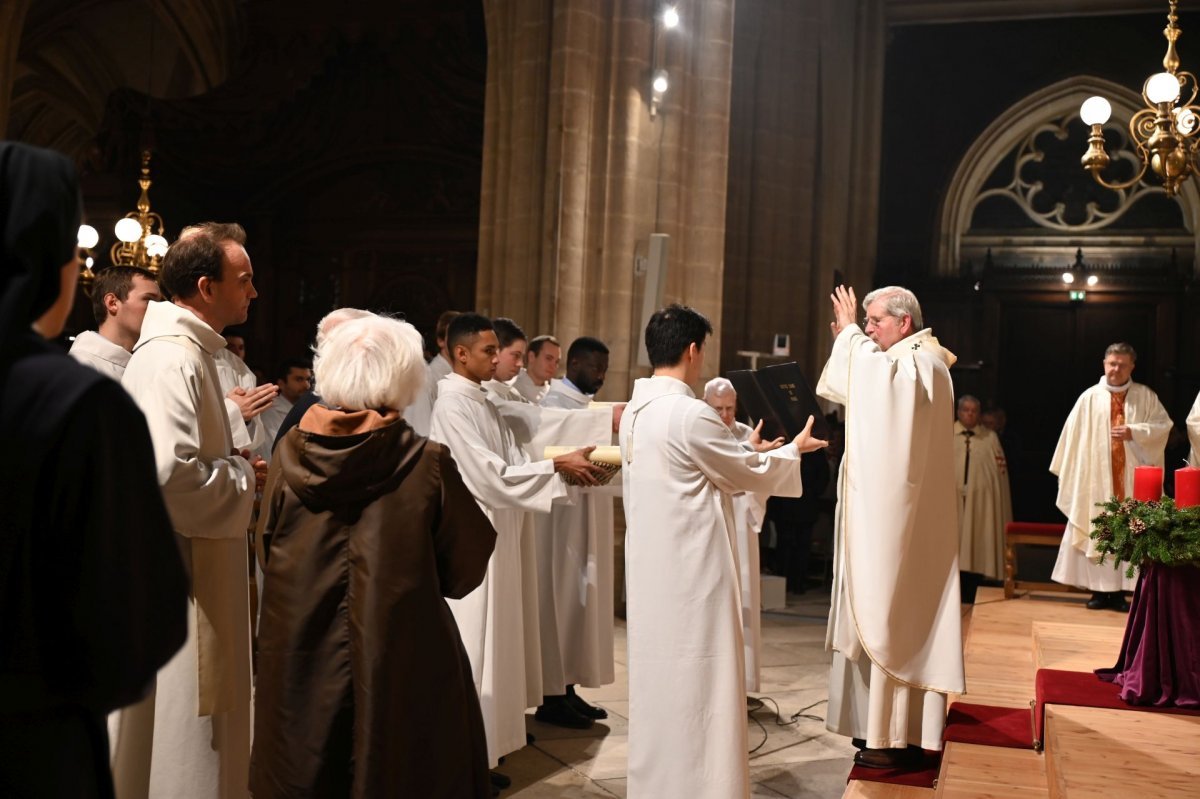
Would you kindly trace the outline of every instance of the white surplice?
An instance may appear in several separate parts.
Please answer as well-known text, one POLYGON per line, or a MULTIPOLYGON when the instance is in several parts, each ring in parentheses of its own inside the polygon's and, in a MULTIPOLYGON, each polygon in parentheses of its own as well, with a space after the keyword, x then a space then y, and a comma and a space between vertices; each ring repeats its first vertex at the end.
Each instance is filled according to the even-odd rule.
POLYGON ((846 450, 840 466, 835 524, 835 564, 826 648, 833 651, 826 727, 837 734, 865 739, 870 748, 902 748, 911 743, 933 750, 941 750, 947 693, 964 691, 958 559, 958 538, 953 446, 949 421, 953 416, 954 393, 949 370, 955 359, 926 328, 883 351, 856 325, 847 325, 837 337, 817 388, 818 395, 846 407, 846 450))
POLYGON ((258 453, 266 460, 270 461, 274 442, 282 423, 295 404, 281 394, 276 395, 271 405, 259 415, 258 420, 261 423, 266 444, 258 453))
MULTIPOLYGON (((573 489, 574 504, 556 503, 548 516, 538 515, 534 520, 537 563, 541 649, 542 694, 546 696, 562 695, 566 685, 601 686, 614 682, 614 573, 613 554, 614 490, 600 488, 573 489)), ((565 381, 556 381, 542 400, 543 421, 532 443, 533 451, 546 446, 607 446, 612 444, 612 410, 606 406, 589 410, 590 397, 565 381)))
POLYGON ((426 365, 426 381, 410 406, 403 411, 403 417, 418 435, 428 437, 430 433, 433 410, 438 393, 438 383, 453 371, 449 360, 438 353, 426 365))
POLYGON ((528 675, 529 666, 541 661, 526 651, 526 638, 537 635, 536 614, 530 622, 529 602, 525 595, 525 582, 536 583, 534 575, 526 573, 522 543, 527 537, 527 511, 548 513, 554 499, 566 496, 566 487, 549 460, 530 462, 482 386, 453 372, 438 383, 438 397, 433 410, 430 439, 448 446, 465 482, 497 531, 496 545, 482 584, 461 600, 448 600, 469 658, 480 699, 491 764, 495 765, 499 758, 526 745, 524 716, 532 689, 540 687, 540 674, 528 675))
MULTIPOLYGON (((1054 581, 1098 592, 1133 591, 1137 579, 1125 577, 1126 563, 1115 564, 1110 557, 1102 566, 1090 535, 1092 519, 1102 512, 1098 505, 1113 497, 1110 438, 1112 394, 1102 376, 1099 383, 1086 390, 1078 399, 1066 421, 1050 465, 1050 471, 1060 478, 1056 505, 1067 518, 1067 525, 1052 576, 1054 581)), ((1165 445, 1173 423, 1154 392, 1146 386, 1130 381, 1125 398, 1125 419, 1133 438, 1125 443, 1125 494, 1133 496, 1134 470, 1139 465, 1163 466, 1165 445)))
POLYGON ((1189 459, 1190 466, 1200 466, 1200 395, 1199 393, 1186 419, 1186 427, 1191 447, 1189 459))
POLYGON ((70 355, 78 361, 120 382, 132 353, 110 341, 95 331, 84 331, 76 337, 69 351, 70 355))
POLYGON ((247 422, 243 418, 240 407, 226 396, 231 390, 239 387, 247 391, 257 388, 257 378, 240 357, 226 348, 214 352, 214 359, 230 425, 233 445, 240 450, 249 450, 263 455, 264 447, 268 457, 274 438, 267 439, 261 415, 247 422))
POLYGON ((119 799, 150 796, 219 799, 247 796, 251 732, 251 673, 247 529, 256 491, 253 469, 245 459, 229 456, 233 441, 212 355, 225 347, 224 339, 188 310, 167 301, 149 304, 140 336, 122 382, 145 414, 155 451, 159 482, 191 581, 188 639, 182 649, 159 671, 152 697, 122 712, 113 771, 119 799))
POLYGON ((534 404, 539 404, 549 389, 549 382, 540 386, 535 384, 525 368, 522 368, 516 377, 513 382, 513 387, 525 397, 530 402, 534 404))
POLYGON ((687 385, 669 376, 638 379, 619 426, 626 519, 626 579, 629 685, 628 796, 634 799, 673 797, 732 799, 749 796, 748 746, 739 568, 731 494, 746 491, 798 497, 802 490, 799 454, 792 443, 767 455, 746 450, 712 408, 696 398, 687 385))
POLYGON ((956 420, 953 425, 955 456, 955 483, 959 490, 960 547, 959 552, 960 569, 998 579, 1004 575, 1004 529, 1012 519, 1011 497, 1005 456, 998 435, 982 425, 976 425, 968 438, 965 426, 956 420))
MULTIPOLYGON (((736 529, 739 561, 746 682, 746 692, 757 693, 760 689, 762 635, 761 630, 761 569, 759 536, 763 527, 768 496, 754 492, 733 495, 732 502, 736 529)), ((731 430, 736 438, 744 447, 748 447, 753 428, 736 420, 731 430)))

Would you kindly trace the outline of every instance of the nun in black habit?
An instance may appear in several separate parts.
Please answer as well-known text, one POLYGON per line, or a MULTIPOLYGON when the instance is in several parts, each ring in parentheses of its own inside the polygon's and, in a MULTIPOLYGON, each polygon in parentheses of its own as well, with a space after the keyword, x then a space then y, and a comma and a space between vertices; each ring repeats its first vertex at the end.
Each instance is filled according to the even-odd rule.
POLYGON ((82 206, 74 168, 63 155, 16 143, 0 142, 0 781, 1 797, 107 797, 113 795, 105 720, 107 712, 137 701, 186 636, 187 582, 157 481, 152 447, 144 417, 118 383, 78 363, 48 341, 60 335, 72 305, 79 264, 75 248, 82 206))

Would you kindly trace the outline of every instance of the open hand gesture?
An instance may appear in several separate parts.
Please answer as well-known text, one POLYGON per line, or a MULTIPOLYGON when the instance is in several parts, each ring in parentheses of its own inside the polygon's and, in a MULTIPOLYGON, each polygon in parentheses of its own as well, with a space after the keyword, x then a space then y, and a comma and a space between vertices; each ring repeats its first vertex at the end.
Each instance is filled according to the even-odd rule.
POLYGON ((831 323, 831 330, 835 338, 847 326, 856 323, 857 300, 853 289, 839 285, 831 296, 835 321, 831 323))
POLYGON ((829 442, 821 439, 816 439, 811 436, 811 431, 814 421, 814 417, 810 415, 804 428, 795 438, 793 441, 800 453, 809 453, 827 447, 829 442))
POLYGON ((750 435, 749 442, 756 452, 767 452, 780 447, 785 443, 785 437, 779 437, 770 441, 763 441, 761 437, 761 430, 763 426, 763 420, 760 420, 750 435))

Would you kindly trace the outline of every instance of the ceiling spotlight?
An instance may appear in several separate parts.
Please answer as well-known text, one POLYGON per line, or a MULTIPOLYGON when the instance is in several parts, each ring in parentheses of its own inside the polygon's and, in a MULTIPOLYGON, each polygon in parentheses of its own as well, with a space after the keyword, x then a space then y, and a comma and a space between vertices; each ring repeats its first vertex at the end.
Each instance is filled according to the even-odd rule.
POLYGON ((1067 271, 1062 274, 1062 281, 1066 284, 1073 284, 1075 280, 1075 275, 1071 272, 1067 271))
POLYGON ((1097 285, 1099 281, 1098 276, 1094 275, 1089 275, 1086 280, 1086 282, 1089 287, 1093 287, 1097 285))
POLYGON ((672 5, 665 8, 662 15, 662 21, 665 28, 670 29, 676 28, 680 22, 680 17, 676 7, 672 5))

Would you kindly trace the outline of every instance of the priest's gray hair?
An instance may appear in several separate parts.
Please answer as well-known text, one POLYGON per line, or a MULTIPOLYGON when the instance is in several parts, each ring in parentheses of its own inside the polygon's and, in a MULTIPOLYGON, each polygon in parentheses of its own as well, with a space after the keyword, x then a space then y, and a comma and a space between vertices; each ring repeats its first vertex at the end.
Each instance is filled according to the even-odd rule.
POLYGON ((313 365, 314 374, 324 404, 348 410, 389 409, 400 411, 410 405, 425 383, 426 372, 421 335, 412 325, 389 317, 372 314, 340 323, 328 332, 316 349, 313 365))
POLYGON ((963 405, 967 403, 974 403, 978 408, 982 409, 982 404, 978 398, 969 394, 965 394, 958 398, 956 405, 956 410, 961 410, 963 405))
POLYGON ((1137 357, 1136 351, 1131 345, 1126 342, 1117 342, 1108 346, 1105 352, 1105 357, 1112 354, 1125 355, 1129 357, 1132 362, 1136 363, 1137 357))
POLYGON ((731 381, 723 377, 716 377, 705 383, 703 399, 706 401, 713 397, 717 397, 729 394, 736 396, 737 392, 731 381))
POLYGON ((923 329, 923 319, 918 300, 913 292, 903 287, 897 286, 888 286, 876 289, 867 294, 862 303, 864 311, 871 304, 877 300, 883 301, 887 314, 901 320, 906 314, 912 318, 914 332, 923 329))
POLYGON ((342 323, 355 319, 364 318, 375 315, 372 312, 355 308, 338 308, 327 314, 318 322, 314 348, 319 347, 329 332, 342 323))

